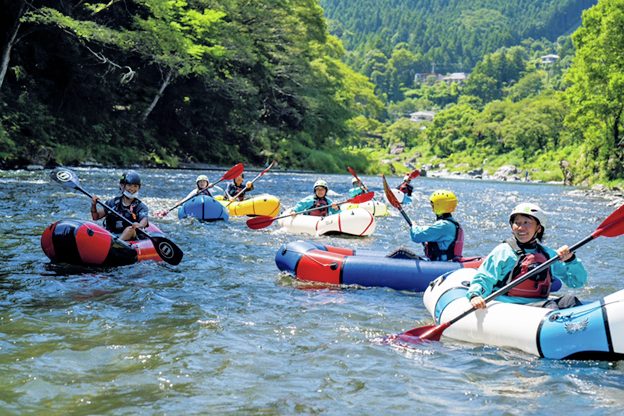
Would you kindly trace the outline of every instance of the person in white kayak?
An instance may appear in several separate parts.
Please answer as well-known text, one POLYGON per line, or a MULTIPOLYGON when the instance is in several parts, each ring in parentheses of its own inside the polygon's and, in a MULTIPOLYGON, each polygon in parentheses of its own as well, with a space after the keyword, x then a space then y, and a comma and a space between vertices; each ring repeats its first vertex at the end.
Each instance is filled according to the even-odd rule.
POLYGON ((314 193, 298 202, 293 209, 292 215, 296 215, 300 212, 316 207, 320 207, 329 205, 330 206, 304 213, 306 215, 325 217, 325 216, 335 214, 340 212, 340 208, 329 198, 326 195, 329 189, 326 180, 320 179, 315 182, 313 189, 314 193))
POLYGON ((574 296, 569 294, 553 299, 549 299, 553 279, 557 278, 571 288, 580 288, 587 283, 587 273, 582 263, 566 244, 555 251, 542 244, 546 223, 546 214, 538 205, 531 203, 521 203, 514 208, 509 217, 509 223, 511 227, 512 237, 494 248, 479 268, 477 273, 472 279, 466 296, 475 308, 482 309, 487 307, 484 298, 494 291, 499 289, 553 257, 558 257, 560 261, 555 262, 541 274, 528 279, 496 299, 503 302, 526 304, 554 309, 563 309, 583 304, 574 296))

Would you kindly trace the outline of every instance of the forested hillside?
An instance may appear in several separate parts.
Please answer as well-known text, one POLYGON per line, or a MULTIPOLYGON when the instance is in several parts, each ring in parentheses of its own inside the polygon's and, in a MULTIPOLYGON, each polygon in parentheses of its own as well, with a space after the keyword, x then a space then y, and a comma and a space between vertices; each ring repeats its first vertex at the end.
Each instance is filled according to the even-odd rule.
POLYGON ((328 34, 325 20, 317 0, 277 2, 270 0, 180 0, 68 1, 35 0, 27 1, 0 0, 0 166, 11 167, 34 162, 39 164, 93 162, 108 164, 177 164, 179 160, 225 163, 242 160, 259 163, 278 157, 284 166, 338 170, 335 161, 343 159, 337 149, 330 155, 315 149, 334 147, 336 140, 351 134, 347 121, 357 114, 378 115, 383 104, 374 96, 371 82, 342 63, 342 43, 328 34))
POLYGON ((581 12, 597 2, 594 0, 446 0, 320 0, 330 23, 330 31, 338 36, 350 52, 347 61, 356 69, 373 79, 381 92, 388 94, 390 100, 394 101, 403 97, 396 94, 397 82, 409 87, 416 72, 468 72, 485 54, 493 52, 499 48, 517 45, 529 38, 555 41, 559 36, 571 31, 580 25, 581 12))

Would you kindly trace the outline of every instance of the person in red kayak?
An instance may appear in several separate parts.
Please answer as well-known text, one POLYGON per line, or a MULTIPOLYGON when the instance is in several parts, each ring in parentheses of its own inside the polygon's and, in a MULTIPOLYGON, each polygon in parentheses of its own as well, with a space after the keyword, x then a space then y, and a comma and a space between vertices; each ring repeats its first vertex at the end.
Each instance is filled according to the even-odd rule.
POLYGON ((119 184, 122 195, 112 198, 104 203, 114 210, 132 223, 132 226, 127 226, 120 218, 97 205, 98 196, 93 195, 91 209, 91 214, 94 221, 105 218, 104 223, 105 228, 112 233, 119 235, 120 239, 125 241, 137 239, 136 228, 145 229, 148 225, 148 218, 149 210, 146 204, 138 199, 141 182, 141 178, 137 172, 131 170, 124 173, 121 177, 119 184))

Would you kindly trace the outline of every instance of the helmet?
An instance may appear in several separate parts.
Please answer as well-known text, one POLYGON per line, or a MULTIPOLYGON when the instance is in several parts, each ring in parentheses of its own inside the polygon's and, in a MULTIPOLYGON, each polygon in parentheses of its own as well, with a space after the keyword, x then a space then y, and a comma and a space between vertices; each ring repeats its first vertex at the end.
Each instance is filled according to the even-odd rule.
POLYGON ((510 214, 509 219, 509 223, 511 224, 515 215, 518 214, 529 216, 535 218, 543 228, 546 226, 546 215, 544 211, 537 205, 532 203, 520 203, 514 208, 510 214))
POLYGON ((437 190, 432 193, 430 197, 430 201, 432 205, 433 212, 437 215, 441 215, 447 213, 452 213, 456 208, 458 204, 458 199, 452 191, 448 190, 437 190))
POLYGON ((356 184, 358 182, 358 178, 353 177, 351 181, 353 183, 351 184, 356 184))
POLYGON ((198 175, 196 179, 196 183, 198 183, 198 182, 203 180, 204 181, 208 182, 209 184, 209 180, 207 176, 205 175, 198 175))
POLYGON ((326 181, 322 179, 318 179, 314 184, 313 191, 315 191, 317 187, 324 187, 328 192, 328 186, 326 181))
POLYGON ((120 185, 127 185, 125 184, 133 185, 137 185, 141 186, 141 180, 140 175, 136 172, 132 170, 130 170, 124 173, 123 173, 120 179, 120 185))
POLYGON ((410 181, 411 179, 409 174, 406 174, 403 179, 403 181, 410 181))

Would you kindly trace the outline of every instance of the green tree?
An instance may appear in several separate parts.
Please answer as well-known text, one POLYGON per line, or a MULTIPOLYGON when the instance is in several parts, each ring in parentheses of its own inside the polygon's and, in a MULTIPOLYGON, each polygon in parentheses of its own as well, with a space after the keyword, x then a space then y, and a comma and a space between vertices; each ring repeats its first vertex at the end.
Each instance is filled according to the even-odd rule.
POLYGON ((571 112, 567 120, 569 124, 584 135, 588 158, 584 162, 591 166, 596 166, 597 170, 608 180, 624 178, 624 141, 622 135, 622 116, 624 109, 624 27, 624 0, 602 0, 595 6, 584 13, 582 26, 574 33, 573 39, 577 52, 567 76, 567 81, 571 84, 566 95, 570 104, 571 112))

